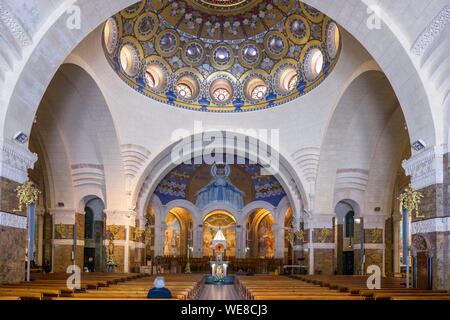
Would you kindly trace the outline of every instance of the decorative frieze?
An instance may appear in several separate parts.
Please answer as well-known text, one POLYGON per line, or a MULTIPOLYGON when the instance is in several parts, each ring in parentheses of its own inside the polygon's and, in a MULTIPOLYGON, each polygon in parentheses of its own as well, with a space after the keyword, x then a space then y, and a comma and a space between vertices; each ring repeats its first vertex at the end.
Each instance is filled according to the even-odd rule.
POLYGON ((27 229, 27 217, 13 214, 5 212, 0 212, 0 226, 2 226, 20 229, 27 229))
POLYGON ((412 53, 417 56, 421 56, 426 50, 434 41, 450 22, 450 5, 448 5, 435 17, 433 21, 423 33, 419 37, 414 44, 411 49, 412 53))
POLYGON ((411 232, 413 235, 418 234, 422 234, 438 232, 449 232, 450 230, 450 217, 438 217, 440 218, 435 218, 424 220, 413 222, 411 226, 411 232))
POLYGON ((34 165, 38 158, 36 154, 32 153, 26 148, 22 146, 15 143, 3 140, 3 141, 0 140, 1 147, 0 154, 0 176, 13 181, 20 183, 24 183, 28 178, 28 169, 33 169, 34 165))
POLYGON ((436 146, 428 148, 421 152, 414 155, 408 160, 404 160, 402 164, 405 171, 406 175, 411 177, 411 184, 414 190, 419 190, 432 185, 443 183, 443 155, 444 151, 441 146, 436 146))
POLYGON ((30 36, 19 21, 9 9, 4 4, 0 3, 0 21, 8 30, 20 46, 24 47, 31 45, 32 41, 30 36))

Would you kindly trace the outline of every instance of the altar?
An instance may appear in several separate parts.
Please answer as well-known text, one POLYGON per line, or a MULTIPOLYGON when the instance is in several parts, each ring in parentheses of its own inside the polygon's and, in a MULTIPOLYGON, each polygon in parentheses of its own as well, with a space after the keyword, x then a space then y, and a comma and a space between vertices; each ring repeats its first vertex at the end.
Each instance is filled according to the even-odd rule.
POLYGON ((224 261, 223 259, 226 254, 226 240, 224 235, 221 229, 219 229, 214 237, 212 241, 213 256, 216 260, 210 261, 211 273, 212 277, 219 280, 223 279, 228 276, 228 271, 229 261, 224 261))
POLYGON ((228 276, 228 268, 229 262, 227 261, 220 261, 222 262, 216 261, 210 261, 211 271, 211 276, 215 278, 223 278, 228 276))

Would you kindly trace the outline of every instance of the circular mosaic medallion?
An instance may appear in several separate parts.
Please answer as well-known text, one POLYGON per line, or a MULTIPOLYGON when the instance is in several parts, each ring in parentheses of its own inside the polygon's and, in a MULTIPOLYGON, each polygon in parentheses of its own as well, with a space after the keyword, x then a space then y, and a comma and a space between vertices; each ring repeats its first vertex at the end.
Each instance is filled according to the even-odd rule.
POLYGON ((146 4, 146 0, 143 0, 128 7, 120 12, 120 13, 124 18, 129 19, 135 18, 135 17, 139 15, 144 8, 146 4))
POLYGON ((143 65, 142 72, 142 76, 145 81, 148 88, 150 91, 160 94, 166 92, 168 88, 168 84, 170 80, 167 75, 171 73, 171 69, 164 60, 156 56, 151 56, 146 59, 143 65))
POLYGON ((106 21, 103 33, 104 44, 108 53, 113 54, 117 47, 119 42, 119 39, 121 31, 118 24, 116 19, 113 16, 106 21))
POLYGON ((262 58, 262 54, 260 48, 256 42, 246 42, 246 43, 242 45, 239 47, 239 51, 238 58, 240 63, 246 67, 250 68, 257 65, 261 62, 262 58))
POLYGON ((177 33, 173 30, 171 29, 166 29, 157 36, 155 46, 156 44, 156 49, 159 54, 165 57, 167 57, 173 55, 177 50, 179 46, 179 37, 177 33))
POLYGON ((320 23, 324 18, 324 14, 313 7, 301 2, 300 1, 300 5, 303 12, 308 19, 315 23, 320 23))
POLYGON ((326 34, 327 52, 331 59, 335 58, 339 50, 340 46, 340 32, 338 27, 336 23, 332 22, 330 22, 327 27, 326 30, 326 34))
POLYGON ((219 44, 215 46, 214 46, 211 52, 211 57, 210 55, 211 62, 214 67, 219 70, 225 70, 229 68, 233 65, 234 61, 234 54, 233 50, 229 45, 223 44, 219 44))
POLYGON ((287 53, 289 48, 287 39, 286 38, 281 32, 276 31, 272 31, 272 32, 267 33, 264 40, 264 44, 266 52, 272 59, 279 59, 284 57, 287 53))
POLYGON ((204 61, 205 55, 205 50, 201 42, 196 40, 189 42, 184 46, 183 53, 182 57, 185 63, 189 65, 196 66, 200 64, 204 61))
POLYGON ((285 24, 285 29, 287 33, 290 40, 296 44, 300 45, 304 44, 309 40, 311 32, 309 24, 307 20, 303 17, 299 15, 293 15, 287 18, 285 24))
POLYGON ((151 39, 155 36, 159 24, 158 17, 153 12, 149 12, 139 16, 139 17, 134 25, 134 32, 138 40, 143 41, 147 41, 151 39))

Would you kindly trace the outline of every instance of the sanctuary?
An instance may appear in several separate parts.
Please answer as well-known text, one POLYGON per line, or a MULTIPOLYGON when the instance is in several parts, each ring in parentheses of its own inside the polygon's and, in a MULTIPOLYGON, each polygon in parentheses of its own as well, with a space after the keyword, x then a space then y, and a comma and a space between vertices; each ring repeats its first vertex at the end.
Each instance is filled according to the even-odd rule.
MULTIPOLYGON (((0 299, 144 299, 156 276, 162 276, 174 299, 234 299, 275 300, 450 299, 450 148, 450 4, 448 0, 176 0, 88 0, 66 1, 42 0, 0 0, 0 299), (367 277, 379 275, 380 292, 367 288, 367 277), (81 275, 80 289, 67 284, 68 276, 81 275)), ((214 310, 197 310, 212 315, 214 310)))

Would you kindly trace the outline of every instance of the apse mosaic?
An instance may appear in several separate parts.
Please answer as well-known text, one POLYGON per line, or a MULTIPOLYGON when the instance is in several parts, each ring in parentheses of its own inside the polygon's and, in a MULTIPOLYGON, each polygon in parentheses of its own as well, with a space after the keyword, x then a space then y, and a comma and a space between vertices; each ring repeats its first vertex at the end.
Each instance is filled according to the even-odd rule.
POLYGON ((155 193, 164 205, 175 199, 184 199, 196 204, 197 207, 202 208, 212 202, 225 202, 239 209, 251 202, 256 200, 260 200, 268 202, 276 206, 286 194, 278 180, 273 176, 260 175, 261 166, 257 164, 210 165, 202 164, 182 164, 170 172, 160 183, 156 189, 155 193))
POLYGON ((215 212, 207 217, 204 222, 203 233, 203 252, 204 256, 212 256, 213 254, 212 241, 219 230, 221 230, 226 240, 227 256, 235 256, 236 252, 236 223, 234 219, 229 213, 224 213, 220 212, 215 212))
POLYGON ((285 103, 305 94, 319 85, 332 70, 337 61, 340 50, 340 35, 338 26, 324 14, 299 1, 279 0, 243 0, 239 1, 213 0, 142 0, 108 19, 104 26, 103 45, 107 60, 123 81, 140 93, 169 105, 201 111, 220 112, 236 112, 262 109, 285 103))
POLYGON ((165 223, 166 227, 164 232, 164 256, 179 256, 180 254, 181 228, 179 220, 173 214, 169 213, 166 218, 165 223))

